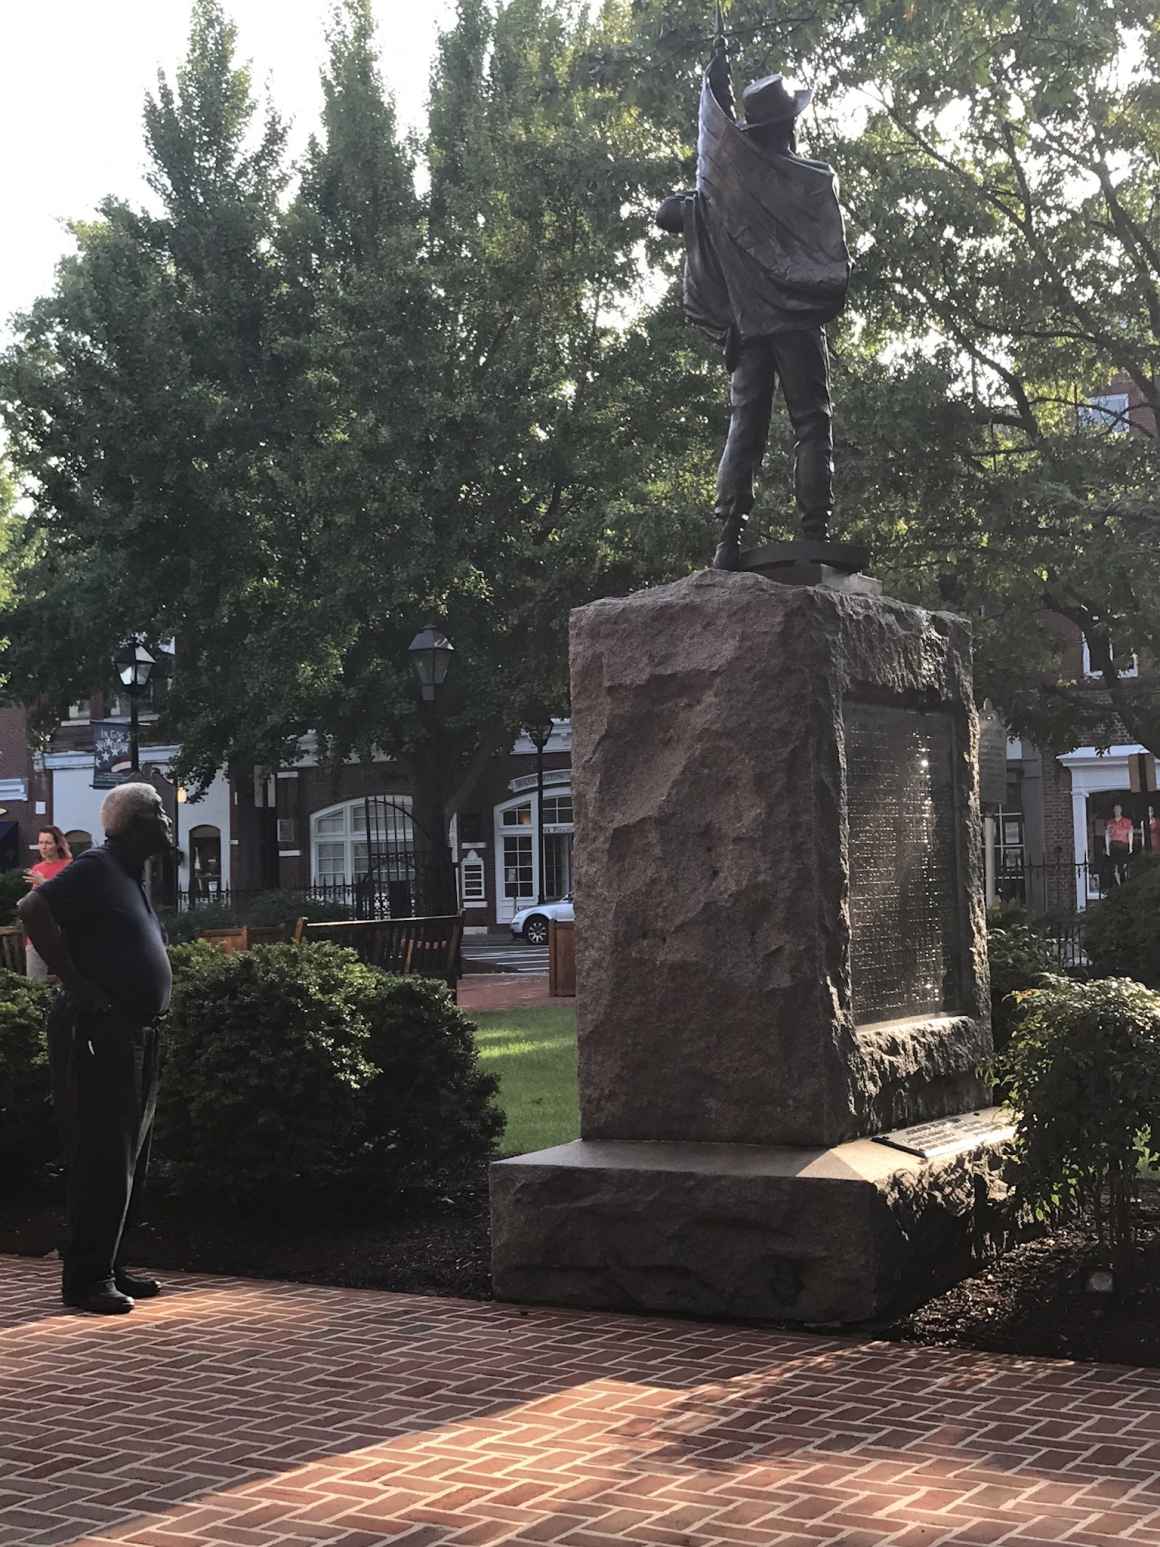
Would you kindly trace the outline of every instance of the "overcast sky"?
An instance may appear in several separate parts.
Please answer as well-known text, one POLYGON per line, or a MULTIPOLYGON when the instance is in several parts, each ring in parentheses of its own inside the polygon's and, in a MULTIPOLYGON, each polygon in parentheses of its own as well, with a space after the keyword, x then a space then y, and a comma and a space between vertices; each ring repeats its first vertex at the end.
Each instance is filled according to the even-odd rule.
MULTIPOLYGON (((101 197, 110 192, 136 200, 145 198, 141 114, 145 93, 154 87, 159 66, 171 74, 184 52, 189 26, 190 0, 0 0, 0 205, 5 233, 0 244, 0 338, 7 334, 8 317, 51 288, 54 264, 71 246, 63 221, 88 217, 101 197)), ((239 27, 239 55, 252 63, 259 96, 267 83, 278 110, 292 120, 291 147, 295 154, 317 124, 320 105, 319 72, 325 54, 324 31, 332 0, 226 0, 226 9, 239 27)), ((383 76, 408 127, 421 119, 437 22, 449 18, 450 0, 374 0, 383 51, 383 76)))

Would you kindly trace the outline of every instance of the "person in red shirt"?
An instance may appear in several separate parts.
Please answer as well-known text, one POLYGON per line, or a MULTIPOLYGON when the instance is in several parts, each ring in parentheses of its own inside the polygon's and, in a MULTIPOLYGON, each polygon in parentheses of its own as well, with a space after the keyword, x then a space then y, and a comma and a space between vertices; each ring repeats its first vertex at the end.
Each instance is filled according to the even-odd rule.
MULTIPOLYGON (((46 826, 38 832, 37 844, 41 859, 25 872, 24 878, 33 889, 55 876, 72 862, 73 857, 65 834, 56 826, 46 826)), ((46 965, 29 941, 26 945, 26 973, 29 978, 44 980, 48 975, 46 965)))
POLYGON ((1114 883, 1121 883, 1126 879, 1128 863, 1134 848, 1134 825, 1131 818, 1124 815, 1122 805, 1114 804, 1112 818, 1106 822, 1104 835, 1105 841, 1105 852, 1112 864, 1112 875, 1114 883))

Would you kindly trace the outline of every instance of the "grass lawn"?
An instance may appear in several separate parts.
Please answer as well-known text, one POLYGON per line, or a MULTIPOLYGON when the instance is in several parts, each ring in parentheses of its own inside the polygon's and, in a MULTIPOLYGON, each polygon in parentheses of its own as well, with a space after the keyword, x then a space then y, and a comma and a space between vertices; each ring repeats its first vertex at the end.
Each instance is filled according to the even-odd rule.
POLYGON ((474 1012, 471 1018, 478 1023, 477 1042, 484 1067, 500 1079, 499 1101, 507 1116, 507 1126, 499 1146, 502 1155, 520 1154, 572 1141, 580 1135, 576 1073, 576 1013, 574 1005, 555 1006, 474 1012))

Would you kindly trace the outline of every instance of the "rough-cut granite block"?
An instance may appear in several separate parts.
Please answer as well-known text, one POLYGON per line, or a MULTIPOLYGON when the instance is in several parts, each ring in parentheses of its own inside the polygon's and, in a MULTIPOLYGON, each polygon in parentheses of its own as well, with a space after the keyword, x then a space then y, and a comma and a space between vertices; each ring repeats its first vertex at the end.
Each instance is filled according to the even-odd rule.
POLYGON ((953 1157, 922 1161, 868 1140, 856 1140, 825 1151, 717 1144, 583 1141, 496 1163, 491 1169, 494 1288, 500 1298, 573 1306, 806 1322, 857 1322, 898 1313, 960 1278, 1007 1226, 1002 1143, 985 1144, 953 1157))
POLYGON ((971 699, 969 631, 962 620, 882 599, 779 584, 757 575, 707 572, 626 598, 601 600, 573 613, 571 633, 580 1089, 584 1138, 830 1146, 851 1138, 984 1105, 988 1094, 975 1071, 990 1049, 976 765, 977 723, 971 699), (881 949, 868 945, 870 922, 851 950, 851 870, 857 915, 868 920, 886 899, 881 949), (914 781, 929 762, 937 777, 927 816, 917 811, 914 781), (903 763, 903 785, 879 797, 903 763), (922 886, 942 899, 920 907, 922 886))

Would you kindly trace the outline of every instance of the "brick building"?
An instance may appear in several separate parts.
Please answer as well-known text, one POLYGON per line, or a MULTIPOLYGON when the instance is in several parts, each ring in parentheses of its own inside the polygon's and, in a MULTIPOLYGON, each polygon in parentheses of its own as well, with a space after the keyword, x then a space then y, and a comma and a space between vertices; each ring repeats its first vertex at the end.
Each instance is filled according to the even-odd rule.
MULTIPOLYGON (((1132 759, 1144 751, 1109 714, 1103 733, 1108 743, 1102 750, 1093 745, 1051 750, 1016 741, 1009 744, 1008 789, 1004 807, 995 814, 993 870, 998 897, 1020 898, 1038 909, 1083 909, 1114 883, 1105 832, 1117 809, 1131 820, 1133 848, 1150 847, 1152 815, 1160 818, 1160 796, 1132 790, 1132 759)), ((1156 417, 1130 380, 1120 376, 1080 408, 1081 416, 1111 433, 1157 434, 1156 417)), ((1107 701, 1100 677, 1092 671, 1085 640, 1075 625, 1060 617, 1053 621, 1065 646, 1059 675, 1091 692, 1095 706, 1107 701)), ((1121 673, 1145 683, 1158 672, 1150 662, 1133 660, 1121 673)))
POLYGON ((29 745, 25 712, 18 708, 0 708, 0 869, 23 869, 37 857, 37 828, 48 819, 48 798, 43 777, 36 771, 29 745))
MULTIPOLYGON (((412 794, 404 772, 388 761, 345 765, 338 771, 320 766, 307 737, 296 766, 254 776, 218 776, 199 802, 188 800, 169 775, 177 749, 153 735, 156 712, 147 702, 141 709, 140 775, 157 786, 173 820, 182 863, 159 883, 159 896, 177 889, 200 901, 273 889, 312 890, 350 900, 370 870, 382 870, 385 902, 395 914, 417 907, 416 862, 420 845, 412 815, 412 794)), ((540 899, 553 900, 571 893, 573 820, 570 775, 571 723, 557 720, 543 754, 544 804, 539 812, 536 749, 526 737, 519 738, 506 756, 492 758, 450 818, 448 840, 468 929, 502 928, 518 909, 540 899), (540 874, 540 824, 543 828, 543 887, 540 874)), ((128 702, 96 695, 73 706, 40 761, 46 819, 63 827, 77 852, 99 838, 99 808, 106 790, 93 788, 95 722, 126 721, 128 702)))

